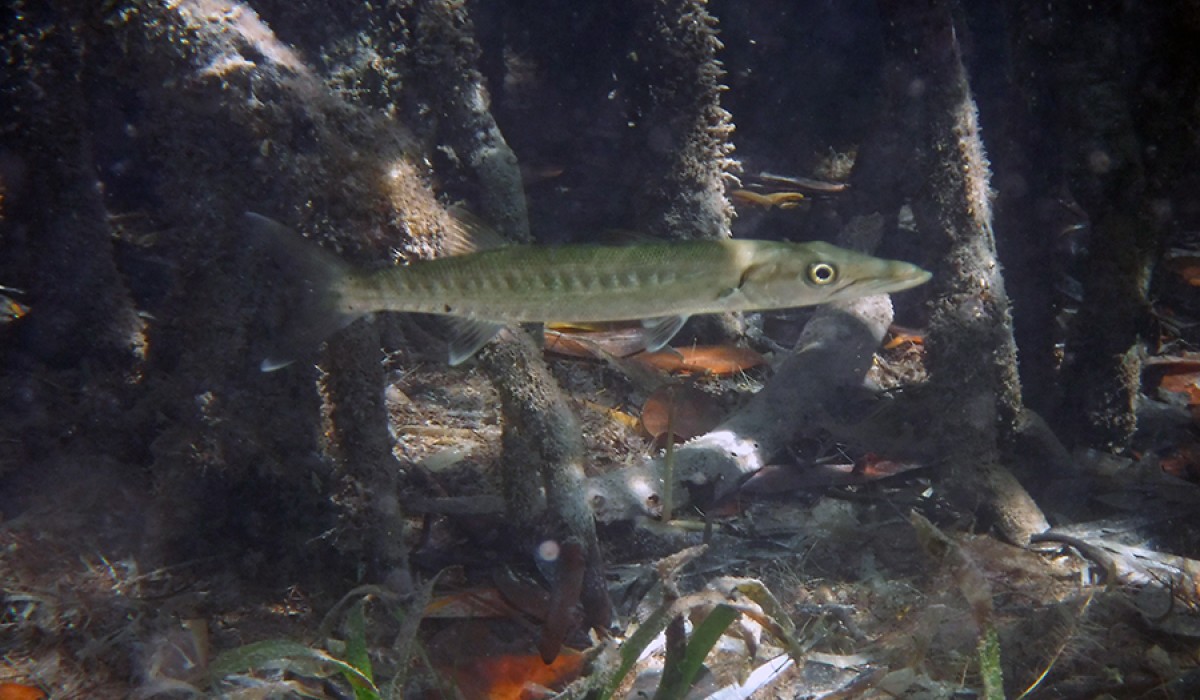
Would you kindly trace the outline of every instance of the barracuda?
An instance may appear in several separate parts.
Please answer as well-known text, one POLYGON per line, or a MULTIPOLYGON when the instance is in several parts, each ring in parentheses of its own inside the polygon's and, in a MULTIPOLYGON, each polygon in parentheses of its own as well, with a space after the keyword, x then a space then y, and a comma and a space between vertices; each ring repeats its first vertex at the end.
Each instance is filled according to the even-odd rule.
POLYGON ((285 277, 293 277, 299 296, 273 338, 271 354, 260 365, 264 372, 280 369, 358 317, 381 311, 430 313, 455 317, 455 328, 450 344, 450 364, 457 365, 469 358, 508 324, 557 321, 596 322, 642 319, 647 328, 647 349, 660 349, 678 332, 689 315, 788 308, 905 290, 929 280, 929 272, 909 263, 878 258, 820 242, 798 243, 752 240, 658 242, 624 245, 509 246, 378 270, 358 270, 273 221, 251 213, 245 216, 256 240, 264 243, 285 277))

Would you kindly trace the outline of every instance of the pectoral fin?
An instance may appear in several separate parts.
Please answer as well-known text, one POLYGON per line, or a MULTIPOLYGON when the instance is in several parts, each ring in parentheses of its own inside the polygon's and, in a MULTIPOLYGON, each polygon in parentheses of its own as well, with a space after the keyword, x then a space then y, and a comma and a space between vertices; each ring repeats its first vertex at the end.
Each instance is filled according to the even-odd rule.
POLYGON ((678 333, 689 317, 685 315, 663 317, 646 319, 642 321, 643 327, 647 329, 646 340, 646 349, 652 352, 663 348, 678 333))
POLYGON ((453 318, 448 320, 451 329, 449 341, 449 362, 450 366, 456 366, 466 361, 491 340, 504 328, 503 324, 482 320, 462 318, 453 318))

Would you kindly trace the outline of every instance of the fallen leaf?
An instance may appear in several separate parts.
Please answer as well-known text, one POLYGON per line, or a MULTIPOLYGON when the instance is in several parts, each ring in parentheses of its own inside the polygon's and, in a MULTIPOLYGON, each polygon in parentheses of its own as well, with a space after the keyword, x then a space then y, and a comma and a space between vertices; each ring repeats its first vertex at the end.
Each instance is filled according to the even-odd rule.
POLYGON ((667 385, 653 392, 647 399, 643 407, 641 418, 643 428, 651 437, 658 439, 666 435, 670 424, 670 431, 679 440, 686 440, 709 431, 719 423, 724 414, 714 397, 692 386, 667 385))
POLYGON ((1184 251, 1172 251, 1165 256, 1164 261, 1168 269, 1180 276, 1185 283, 1192 287, 1200 286, 1200 255, 1184 251))
POLYGON ((1159 355, 1146 358, 1144 365, 1169 373, 1176 373, 1194 371, 1200 371, 1200 353, 1187 352, 1173 355, 1159 355))
POLYGON ((527 700, 533 698, 548 697, 540 690, 544 688, 561 688, 579 676, 582 670, 584 656, 572 650, 564 650, 553 663, 546 664, 539 655, 505 655, 475 658, 463 664, 443 670, 454 679, 457 688, 464 700, 527 700))
POLYGON ((625 357, 643 350, 646 346, 646 329, 639 324, 635 326, 593 326, 583 327, 559 324, 555 324, 544 327, 544 350, 571 357, 603 359, 605 354, 617 357, 625 357))
POLYGON ((0 683, 0 700, 42 700, 47 697, 46 693, 40 689, 36 687, 18 683, 0 683))
POLYGON ((1164 391, 1186 394, 1190 406, 1200 404, 1200 371, 1192 372, 1170 373, 1163 375, 1158 387, 1164 391))
POLYGON ((886 459, 874 453, 866 453, 859 462, 855 471, 860 477, 862 482, 866 482, 886 478, 907 472, 925 466, 919 463, 901 462, 886 459))
POLYGON ((754 350, 730 345, 714 345, 664 349, 654 352, 641 352, 630 358, 665 372, 698 373, 716 375, 728 375, 765 364, 765 358, 754 350))
POLYGON ((888 328, 889 336, 883 345, 883 349, 889 350, 897 348, 906 344, 917 345, 923 345, 924 341, 924 333, 920 331, 906 328, 893 324, 888 328))
POLYGON ((1200 481, 1200 444, 1193 443, 1180 446, 1176 450, 1160 459, 1160 467, 1163 472, 1175 477, 1192 482, 1200 481))
POLYGON ((494 588, 478 588, 439 596, 430 601, 423 611, 423 618, 431 619, 438 618, 485 618, 492 617, 509 618, 519 616, 519 612, 510 605, 501 592, 494 588))
POLYGON ((606 416, 610 419, 633 430, 637 430, 639 426, 639 420, 634 416, 619 409, 609 407, 586 399, 582 401, 583 405, 606 416))
POLYGON ((29 313, 30 308, 5 295, 0 294, 0 323, 6 323, 20 319, 29 313))

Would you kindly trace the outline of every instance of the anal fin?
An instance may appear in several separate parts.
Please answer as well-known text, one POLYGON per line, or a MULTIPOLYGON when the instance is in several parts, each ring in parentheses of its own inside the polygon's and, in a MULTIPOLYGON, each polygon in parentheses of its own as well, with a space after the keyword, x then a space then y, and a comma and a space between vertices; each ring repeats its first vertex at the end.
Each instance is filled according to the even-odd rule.
POLYGON ((483 320, 464 318, 452 318, 448 320, 450 326, 449 349, 449 365, 454 366, 461 364, 470 358, 499 333, 504 328, 504 324, 483 320))
POLYGON ((647 350, 652 352, 660 349, 669 343, 672 338, 677 334, 688 319, 686 315, 643 319, 642 324, 647 331, 645 341, 647 350))

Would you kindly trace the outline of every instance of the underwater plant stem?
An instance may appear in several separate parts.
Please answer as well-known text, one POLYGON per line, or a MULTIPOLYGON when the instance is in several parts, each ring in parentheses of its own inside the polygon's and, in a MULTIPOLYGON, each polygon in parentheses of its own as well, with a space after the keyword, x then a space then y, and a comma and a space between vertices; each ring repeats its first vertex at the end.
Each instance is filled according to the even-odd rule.
POLYGON ((994 624, 988 624, 980 637, 977 650, 983 684, 983 697, 987 700, 1004 700, 1003 675, 1002 671, 999 639, 994 624))
POLYGON ((663 495, 662 504, 662 522, 669 522, 673 519, 674 505, 674 473, 675 435, 673 431, 676 408, 676 398, 673 386, 667 390, 667 403, 668 409, 666 429, 666 435, 667 439, 663 461, 662 491, 663 495))

